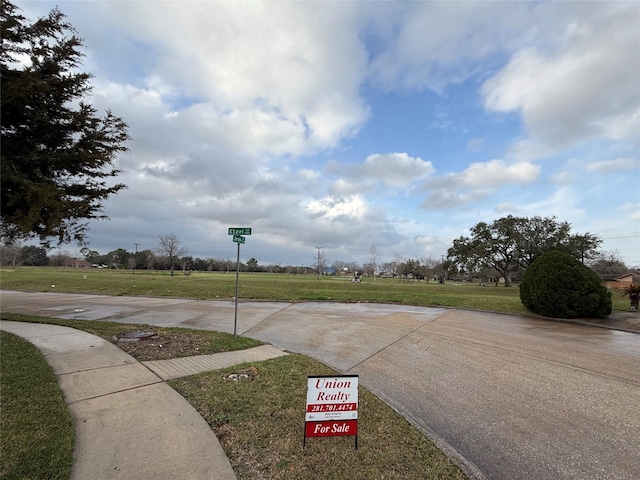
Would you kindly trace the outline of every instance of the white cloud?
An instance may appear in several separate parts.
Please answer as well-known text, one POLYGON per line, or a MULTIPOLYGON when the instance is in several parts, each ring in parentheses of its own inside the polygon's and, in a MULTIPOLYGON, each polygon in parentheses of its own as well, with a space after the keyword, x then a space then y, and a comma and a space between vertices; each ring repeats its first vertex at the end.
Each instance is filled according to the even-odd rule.
POLYGON ((604 174, 625 171, 631 171, 635 170, 640 171, 640 160, 631 158, 617 158, 619 159, 597 162, 591 162, 586 165, 586 171, 602 173, 604 174))
POLYGON ((620 212, 624 215, 631 221, 640 222, 640 202, 635 203, 626 203, 619 206, 616 210, 620 212))
POLYGON ((306 209, 309 216, 314 220, 319 219, 332 221, 338 219, 349 219, 358 220, 363 218, 367 212, 367 208, 366 203, 360 195, 354 195, 344 198, 326 197, 316 201, 312 201, 307 204, 306 209))
POLYGON ((339 178, 333 183, 329 189, 329 193, 333 196, 338 196, 338 197, 350 195, 356 192, 362 193, 369 191, 374 188, 374 186, 365 182, 354 181, 350 181, 343 178, 339 178))
POLYGON ((540 170, 539 166, 529 163, 506 164, 503 160, 493 160, 483 163, 473 163, 461 173, 453 173, 430 179, 424 184, 430 193, 420 206, 426 209, 451 209, 466 204, 477 202, 486 198, 495 193, 500 187, 516 184, 524 184, 534 182, 538 177, 540 170))
POLYGON ((441 92, 449 83, 460 83, 473 74, 478 73, 477 62, 487 58, 505 48, 509 48, 507 40, 516 32, 526 29, 528 11, 531 7, 524 2, 512 3, 507 10, 502 4, 486 2, 457 2, 453 8, 445 2, 409 2, 400 4, 378 6, 378 21, 373 23, 374 35, 383 39, 387 46, 371 63, 371 76, 385 88, 410 90, 426 88, 441 92))
POLYGON ((492 192, 491 190, 481 189, 455 191, 451 191, 446 189, 439 189, 437 190, 432 190, 427 197, 421 204, 420 207, 429 210, 452 209, 483 200, 490 196, 492 192))
POLYGON ((563 185, 567 185, 571 183, 575 180, 575 175, 571 172, 565 170, 565 171, 556 172, 552 174, 548 177, 550 181, 556 184, 563 185))
POLYGON ((329 173, 339 175, 350 181, 352 185, 360 184, 364 188, 370 188, 372 183, 380 182, 392 187, 406 187, 416 182, 424 179, 433 173, 434 169, 430 161, 425 161, 418 157, 412 157, 405 153, 391 153, 387 154, 374 154, 367 156, 362 164, 345 164, 335 161, 328 162, 326 169, 329 173))
POLYGON ((577 222, 582 222, 587 212, 587 205, 579 191, 571 187, 561 187, 544 197, 528 203, 524 203, 519 206, 517 211, 524 216, 535 216, 550 217, 555 216, 561 220, 570 219, 577 222))
POLYGON ((453 173, 438 177, 435 177, 427 181, 427 186, 431 188, 445 188, 449 189, 464 188, 470 188, 477 189, 490 187, 494 188, 505 184, 516 183, 529 183, 536 180, 540 171, 540 167, 534 164, 525 162, 512 164, 508 164, 502 160, 495 159, 488 162, 480 163, 473 163, 461 173, 453 173))
POLYGON ((365 178, 373 179, 382 181, 391 186, 401 187, 429 176, 434 170, 431 162, 425 161, 418 157, 411 157, 405 153, 393 153, 389 154, 374 154, 367 157, 364 163, 354 174, 361 175, 365 178))
POLYGON ((581 141, 594 138, 629 139, 638 138, 638 106, 640 102, 640 85, 637 74, 640 68, 640 29, 638 25, 639 4, 621 2, 616 4, 602 3, 585 7, 587 15, 577 16, 580 5, 576 5, 576 12, 568 12, 566 25, 560 39, 551 39, 546 49, 536 46, 521 49, 514 53, 508 64, 485 82, 482 88, 485 106, 490 112, 520 112, 531 137, 557 149, 570 147, 581 141))
POLYGON ((540 167, 531 163, 519 163, 508 165, 503 160, 492 160, 486 163, 472 163, 459 177, 460 183, 465 186, 475 188, 495 187, 502 184, 513 183, 526 183, 533 182, 539 175, 540 167))
POLYGON ((256 137, 260 145, 277 154, 283 152, 297 154, 335 146, 341 139, 353 135, 367 118, 368 111, 358 93, 366 68, 366 54, 364 46, 353 32, 357 25, 353 6, 289 2, 237 4, 218 2, 190 3, 188 9, 181 3, 163 3, 161 8, 150 2, 135 2, 126 4, 127 13, 123 15, 123 4, 108 2, 100 4, 105 15, 115 19, 132 43, 143 43, 159 53, 156 63, 148 64, 149 76, 161 78, 175 90, 209 105, 208 109, 230 114, 228 120, 236 127, 241 124, 246 127, 244 145, 256 137))

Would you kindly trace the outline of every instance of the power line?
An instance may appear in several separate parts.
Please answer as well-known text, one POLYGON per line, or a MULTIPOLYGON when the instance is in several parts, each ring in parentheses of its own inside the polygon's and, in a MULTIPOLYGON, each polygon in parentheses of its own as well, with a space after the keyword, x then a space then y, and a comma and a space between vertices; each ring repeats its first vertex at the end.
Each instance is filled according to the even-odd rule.
POLYGON ((600 237, 603 239, 608 239, 625 238, 640 237, 640 232, 637 232, 633 233, 625 233, 616 235, 606 236, 600 237))

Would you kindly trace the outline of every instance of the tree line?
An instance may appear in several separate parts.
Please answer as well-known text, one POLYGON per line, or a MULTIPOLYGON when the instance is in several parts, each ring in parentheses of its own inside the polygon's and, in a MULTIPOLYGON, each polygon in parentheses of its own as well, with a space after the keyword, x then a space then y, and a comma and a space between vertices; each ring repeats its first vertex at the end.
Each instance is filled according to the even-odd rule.
MULTIPOLYGON (((44 246, 24 245, 14 242, 0 246, 0 264, 14 268, 22 266, 50 266, 54 267, 81 266, 88 266, 96 268, 123 269, 155 271, 161 271, 168 270, 172 275, 176 269, 186 273, 194 271, 207 272, 236 272, 236 261, 229 258, 213 257, 203 258, 190 256, 186 250, 177 244, 167 250, 167 244, 163 247, 157 246, 153 249, 143 249, 138 251, 119 248, 106 253, 101 253, 86 247, 81 248, 75 252, 59 249, 52 254, 44 246)), ((240 262, 240 268, 241 272, 257 272, 307 274, 315 272, 312 267, 289 265, 285 266, 274 264, 261 266, 255 258, 251 258, 246 263, 240 262)))
MULTIPOLYGON (((406 258, 396 253, 391 261, 381 262, 377 247, 373 244, 368 253, 367 261, 361 264, 357 262, 337 260, 329 264, 323 251, 318 253, 314 264, 302 266, 272 264, 262 266, 254 257, 239 265, 242 272, 257 272, 330 275, 346 275, 396 278, 402 281, 412 279, 443 282, 447 280, 463 281, 496 282, 502 278, 508 287, 513 279, 519 280, 528 266, 545 252, 554 249, 568 253, 599 274, 622 274, 633 270, 621 260, 617 252, 597 250, 602 241, 594 234, 572 234, 570 224, 554 218, 506 216, 491 223, 480 222, 470 230, 472 235, 460 237, 454 240, 445 257, 437 259, 427 256, 419 258, 406 258)), ((231 272, 236 270, 236 262, 228 258, 203 258, 190 256, 174 233, 159 235, 155 249, 131 250, 120 248, 104 254, 84 246, 75 255, 61 251, 50 256, 44 246, 22 246, 18 243, 5 243, 0 249, 0 259, 3 265, 18 266, 69 266, 69 259, 84 261, 95 267, 140 270, 169 270, 173 276, 175 268, 187 273, 192 271, 209 272, 231 272)))

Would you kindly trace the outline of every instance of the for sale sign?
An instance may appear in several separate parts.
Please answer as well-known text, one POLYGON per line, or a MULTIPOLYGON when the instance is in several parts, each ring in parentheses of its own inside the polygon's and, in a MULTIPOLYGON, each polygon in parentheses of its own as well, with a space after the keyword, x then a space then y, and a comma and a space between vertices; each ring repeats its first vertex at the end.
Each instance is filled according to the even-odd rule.
POLYGON ((308 381, 305 422, 305 438, 310 437, 338 436, 343 435, 356 435, 356 446, 357 448, 358 412, 358 376, 309 376, 308 381))

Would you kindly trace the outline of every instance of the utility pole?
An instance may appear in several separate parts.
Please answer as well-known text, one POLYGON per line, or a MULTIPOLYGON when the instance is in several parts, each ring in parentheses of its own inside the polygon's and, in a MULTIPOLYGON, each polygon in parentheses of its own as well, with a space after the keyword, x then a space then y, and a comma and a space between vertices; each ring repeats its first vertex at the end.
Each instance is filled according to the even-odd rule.
POLYGON ((441 283, 443 284, 445 283, 444 278, 444 257, 445 256, 441 255, 441 283))
POLYGON ((132 274, 135 274, 135 269, 137 256, 138 246, 141 244, 139 243, 134 243, 135 247, 135 251, 133 259, 132 274))
POLYGON ((318 281, 320 278, 320 249, 321 251, 322 247, 315 247, 317 250, 317 269, 318 281))

